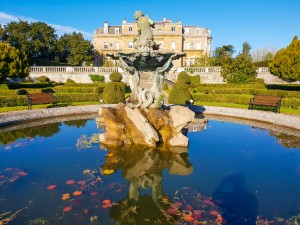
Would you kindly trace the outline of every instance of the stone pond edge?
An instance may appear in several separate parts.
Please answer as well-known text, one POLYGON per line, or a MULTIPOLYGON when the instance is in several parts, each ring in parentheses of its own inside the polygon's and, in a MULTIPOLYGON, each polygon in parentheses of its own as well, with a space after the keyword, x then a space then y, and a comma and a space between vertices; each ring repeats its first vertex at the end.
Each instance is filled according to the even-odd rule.
MULTIPOLYGON (((275 125, 282 126, 294 129, 300 130, 300 116, 283 114, 271 112, 270 111, 252 110, 233 108, 210 106, 190 106, 188 107, 196 113, 202 113, 205 115, 215 115, 231 117, 250 120, 266 122, 275 125)), ((8 125, 27 122, 41 119, 71 115, 88 114, 93 114, 99 112, 100 107, 113 107, 117 105, 94 105, 76 106, 60 107, 45 109, 40 109, 26 110, 4 113, 0 113, 0 128, 8 125)))

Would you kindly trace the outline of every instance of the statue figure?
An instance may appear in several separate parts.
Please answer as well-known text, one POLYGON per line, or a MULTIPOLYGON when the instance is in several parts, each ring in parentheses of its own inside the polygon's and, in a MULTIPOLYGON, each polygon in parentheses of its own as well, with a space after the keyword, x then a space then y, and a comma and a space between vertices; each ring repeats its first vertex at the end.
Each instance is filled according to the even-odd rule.
POLYGON ((142 52, 147 51, 153 50, 154 45, 155 47, 155 43, 153 40, 152 28, 156 27, 155 26, 155 24, 148 16, 144 16, 144 14, 142 13, 143 12, 139 10, 135 12, 134 17, 134 18, 137 22, 138 29, 139 39, 135 39, 134 42, 133 46, 137 49, 142 52))

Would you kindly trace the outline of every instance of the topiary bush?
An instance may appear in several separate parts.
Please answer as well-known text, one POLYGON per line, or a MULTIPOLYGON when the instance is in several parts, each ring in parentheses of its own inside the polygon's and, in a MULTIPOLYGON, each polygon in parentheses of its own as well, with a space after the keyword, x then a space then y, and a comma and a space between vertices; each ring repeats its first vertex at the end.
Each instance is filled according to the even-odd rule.
POLYGON ((24 89, 20 89, 18 90, 17 90, 16 94, 19 95, 26 95, 28 92, 24 89))
POLYGON ((188 76, 187 72, 183 71, 178 74, 177 82, 183 82, 187 84, 190 84, 191 83, 191 79, 189 75, 188 76))
POLYGON ((125 101, 125 86, 123 82, 108 82, 105 86, 104 90, 103 91, 103 100, 105 104, 115 104, 120 103, 125 101))
POLYGON ((200 75, 196 75, 194 76, 190 76, 191 83, 194 87, 195 86, 200 84, 200 75))
POLYGON ((105 81, 105 77, 103 75, 91 74, 89 75, 90 79, 94 82, 92 83, 104 82, 105 81))
POLYGON ((42 91, 40 92, 45 93, 54 93, 54 90, 51 88, 44 88, 40 90, 42 91))
POLYGON ((116 82, 120 82, 122 79, 122 74, 121 74, 118 72, 115 72, 111 73, 109 77, 111 81, 116 82))
POLYGON ((38 77, 37 81, 40 82, 50 82, 50 79, 48 77, 44 76, 39 76, 41 77, 38 77))
POLYGON ((67 79, 66 84, 70 84, 68 85, 72 84, 75 84, 76 82, 75 81, 71 79, 67 79))
POLYGON ((174 104, 189 104, 192 97, 191 93, 189 91, 189 87, 185 82, 183 79, 182 81, 178 82, 172 86, 172 89, 170 90, 169 99, 168 98, 169 103, 174 104))

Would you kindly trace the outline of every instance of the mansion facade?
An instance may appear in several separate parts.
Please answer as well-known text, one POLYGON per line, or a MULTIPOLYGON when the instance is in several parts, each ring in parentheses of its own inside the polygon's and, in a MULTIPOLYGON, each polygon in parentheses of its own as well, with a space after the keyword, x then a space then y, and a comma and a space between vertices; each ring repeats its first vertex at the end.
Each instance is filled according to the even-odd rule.
MULTIPOLYGON (((194 64, 196 58, 198 58, 205 54, 210 55, 212 37, 209 29, 193 26, 184 26, 180 20, 176 23, 164 17, 163 21, 155 21, 155 27, 153 30, 154 41, 160 46, 158 51, 165 52, 185 52, 187 56, 173 62, 175 67, 189 66, 194 64)), ((93 44, 98 56, 96 57, 95 66, 101 66, 106 60, 110 60, 106 55, 108 53, 125 52, 132 52, 136 50, 133 47, 134 38, 138 38, 138 29, 136 21, 129 23, 124 19, 121 26, 110 26, 108 22, 104 22, 104 26, 95 30, 93 38, 93 44)))

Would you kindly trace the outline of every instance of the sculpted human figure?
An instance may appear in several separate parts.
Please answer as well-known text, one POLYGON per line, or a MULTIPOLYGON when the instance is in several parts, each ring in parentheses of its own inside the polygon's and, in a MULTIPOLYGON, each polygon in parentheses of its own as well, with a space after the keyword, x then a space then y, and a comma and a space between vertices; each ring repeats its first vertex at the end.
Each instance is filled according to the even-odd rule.
POLYGON ((137 22, 138 29, 139 39, 134 41, 134 47, 140 51, 146 51, 153 50, 153 47, 155 44, 153 40, 152 28, 156 27, 155 26, 155 24, 147 15, 146 18, 142 12, 142 11, 137 10, 139 11, 135 11, 134 18, 137 22))

